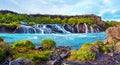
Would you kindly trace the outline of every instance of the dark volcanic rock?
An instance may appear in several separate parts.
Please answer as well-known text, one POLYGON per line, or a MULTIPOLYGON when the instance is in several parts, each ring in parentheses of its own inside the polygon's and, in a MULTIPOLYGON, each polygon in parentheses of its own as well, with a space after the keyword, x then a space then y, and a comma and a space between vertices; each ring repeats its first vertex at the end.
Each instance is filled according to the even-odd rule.
POLYGON ((32 65, 32 62, 30 60, 22 58, 19 58, 13 61, 11 61, 9 65, 32 65))
POLYGON ((64 24, 63 26, 65 30, 70 32, 73 33, 75 32, 73 27, 72 26, 68 24, 64 24))

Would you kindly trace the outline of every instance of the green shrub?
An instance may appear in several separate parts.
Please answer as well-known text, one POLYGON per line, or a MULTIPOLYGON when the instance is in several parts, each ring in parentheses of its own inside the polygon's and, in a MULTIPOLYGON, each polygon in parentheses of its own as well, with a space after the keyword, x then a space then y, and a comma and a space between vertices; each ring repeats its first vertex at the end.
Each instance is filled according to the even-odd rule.
POLYGON ((13 44, 12 48, 19 52, 23 52, 27 51, 31 49, 35 49, 35 45, 29 40, 26 40, 22 41, 18 41, 14 43, 13 44))
POLYGON ((9 49, 10 51, 10 46, 5 42, 0 42, 0 48, 1 48, 6 52, 10 52, 9 49))
POLYGON ((108 48, 106 46, 102 46, 101 49, 101 50, 103 53, 107 53, 108 52, 108 48))
POLYGON ((29 22, 30 27, 31 26, 35 25, 35 22, 29 22))
POLYGON ((91 50, 92 46, 92 44, 86 43, 85 44, 84 43, 80 49, 75 51, 76 50, 72 51, 71 52, 71 56, 67 59, 70 60, 78 60, 82 61, 95 60, 96 54, 96 53, 91 50))
POLYGON ((41 46, 46 49, 51 49, 55 47, 56 47, 56 42, 51 39, 46 39, 42 41, 41 46))
POLYGON ((0 61, 4 60, 6 56, 6 55, 5 51, 1 48, 0 49, 0 61))
POLYGON ((93 44, 85 43, 84 43, 79 50, 79 51, 83 50, 84 51, 91 51, 92 45, 93 44))

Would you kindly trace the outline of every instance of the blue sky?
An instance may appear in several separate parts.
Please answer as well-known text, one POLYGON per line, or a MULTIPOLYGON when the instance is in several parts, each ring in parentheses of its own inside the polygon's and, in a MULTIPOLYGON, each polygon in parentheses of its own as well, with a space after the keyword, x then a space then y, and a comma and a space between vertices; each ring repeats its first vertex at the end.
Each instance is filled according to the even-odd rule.
POLYGON ((0 0, 0 10, 9 10, 21 13, 36 14, 36 13, 45 14, 56 14, 60 15, 58 14, 65 15, 75 15, 90 14, 95 14, 101 16, 102 16, 103 20, 115 20, 120 21, 120 3, 119 5, 120 0, 0 0))

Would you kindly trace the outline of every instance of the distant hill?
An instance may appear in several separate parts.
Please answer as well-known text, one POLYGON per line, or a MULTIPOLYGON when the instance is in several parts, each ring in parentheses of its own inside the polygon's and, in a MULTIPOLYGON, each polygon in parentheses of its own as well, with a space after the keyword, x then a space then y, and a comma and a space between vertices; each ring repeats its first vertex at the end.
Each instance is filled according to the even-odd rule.
POLYGON ((4 14, 10 13, 13 14, 19 14, 17 13, 12 11, 6 10, 0 10, 1 13, 4 14))
MULTIPOLYGON (((71 16, 67 15, 56 15, 44 14, 27 14, 28 16, 39 17, 49 17, 53 18, 60 17, 61 19, 66 18, 77 17, 90 18, 91 17, 96 18, 100 18, 101 20, 101 17, 93 14, 80 15, 71 16)), ((19 13, 8 10, 0 10, 0 11, 3 15, 8 13, 15 14, 21 14, 19 13)))

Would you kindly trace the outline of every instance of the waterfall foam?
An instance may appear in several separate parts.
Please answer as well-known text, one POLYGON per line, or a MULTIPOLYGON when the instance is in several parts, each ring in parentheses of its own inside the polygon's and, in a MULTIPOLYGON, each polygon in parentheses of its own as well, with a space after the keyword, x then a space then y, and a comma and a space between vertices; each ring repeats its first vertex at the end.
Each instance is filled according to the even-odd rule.
MULTIPOLYGON (((30 26, 22 25, 16 28, 17 29, 17 33, 35 33, 46 34, 50 34, 55 33, 53 34, 60 33, 66 33, 64 34, 70 33, 74 33, 75 32, 73 27, 68 24, 64 25, 58 24, 37 24, 33 26, 30 26)), ((82 32, 86 33, 86 34, 90 32, 92 33, 96 32, 94 33, 100 32, 99 28, 95 27, 94 29, 92 26, 88 26, 85 22, 82 26, 77 24, 76 26, 77 32, 78 33, 82 32), (83 26, 84 24, 84 28, 83 26)))

